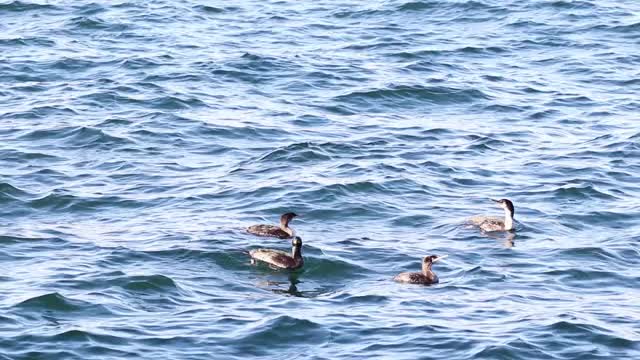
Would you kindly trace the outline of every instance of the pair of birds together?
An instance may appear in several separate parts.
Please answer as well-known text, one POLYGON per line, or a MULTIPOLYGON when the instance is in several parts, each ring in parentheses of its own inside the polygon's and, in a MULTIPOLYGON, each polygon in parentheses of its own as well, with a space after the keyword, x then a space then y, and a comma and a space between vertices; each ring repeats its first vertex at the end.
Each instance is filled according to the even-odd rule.
MULTIPOLYGON (((289 225, 290 221, 299 215, 291 212, 282 215, 280 219, 280 226, 266 225, 254 225, 247 228, 248 233, 260 236, 277 237, 283 239, 292 238, 292 249, 291 254, 282 251, 269 249, 256 249, 249 252, 252 265, 259 261, 269 264, 273 268, 294 270, 300 268, 305 264, 302 255, 302 240, 289 225)), ((508 199, 492 200, 502 207, 505 212, 504 218, 483 216, 476 216, 469 219, 469 223, 479 228, 485 232, 508 231, 514 230, 514 220, 515 210, 512 202, 508 199)), ((422 263, 422 272, 406 272, 398 274, 394 278, 396 282, 428 285, 439 282, 438 276, 432 270, 432 264, 448 256, 431 255, 423 258, 422 263)))

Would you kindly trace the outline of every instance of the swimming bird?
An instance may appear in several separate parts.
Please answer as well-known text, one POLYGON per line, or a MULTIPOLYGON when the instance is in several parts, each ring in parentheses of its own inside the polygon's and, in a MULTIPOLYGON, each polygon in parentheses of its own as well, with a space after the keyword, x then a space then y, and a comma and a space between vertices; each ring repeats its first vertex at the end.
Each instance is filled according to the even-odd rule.
POLYGON ((268 225, 263 224, 259 225, 253 225, 248 227, 247 230, 249 233, 260 236, 276 237, 284 239, 295 237, 295 233, 293 229, 289 227, 289 223, 293 218, 299 216, 293 212, 289 212, 284 214, 280 218, 280 226, 268 225))
POLYGON ((252 264, 256 264, 257 261, 261 261, 268 264, 272 267, 276 268, 293 270, 301 268, 304 264, 301 251, 302 245, 301 237, 295 236, 292 241, 292 248, 291 255, 283 251, 268 249, 256 249, 249 252, 252 264))
POLYGON ((448 255, 439 256, 431 255, 423 258, 422 263, 422 273, 414 272, 406 272, 398 274, 394 277, 394 281, 403 283, 418 284, 426 285, 438 283, 439 279, 437 275, 432 271, 432 267, 433 263, 438 261, 448 256, 448 255))
POLYGON ((482 230, 486 232, 505 231, 509 231, 514 230, 514 218, 515 210, 512 202, 507 199, 499 199, 501 200, 490 199, 499 204, 504 209, 505 213, 504 219, 499 217, 480 216, 476 216, 469 219, 472 224, 479 227, 482 230))

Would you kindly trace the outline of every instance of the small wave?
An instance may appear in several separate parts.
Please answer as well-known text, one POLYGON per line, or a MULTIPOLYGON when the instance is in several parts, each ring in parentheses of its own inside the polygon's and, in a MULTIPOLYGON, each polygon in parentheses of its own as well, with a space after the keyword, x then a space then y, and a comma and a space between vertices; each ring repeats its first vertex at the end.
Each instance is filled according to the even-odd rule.
POLYGON ((405 12, 419 12, 423 11, 440 12, 458 12, 462 11, 471 12, 485 11, 496 12, 501 12, 508 11, 503 7, 499 7, 491 6, 483 2, 470 0, 453 2, 443 1, 411 1, 392 7, 387 7, 364 9, 345 10, 343 9, 333 12, 332 15, 337 18, 365 18, 377 16, 388 16, 397 14, 399 15, 405 12))
POLYGON ((100 4, 94 2, 90 2, 92 3, 83 4, 77 7, 75 12, 80 13, 84 15, 94 15, 100 13, 106 12, 108 9, 104 6, 100 4))
POLYGON ((592 9, 597 7, 595 4, 587 1, 571 0, 563 0, 559 1, 555 1, 543 2, 535 3, 534 6, 540 8, 548 8, 564 10, 565 9, 592 9))
MULTIPOLYGON (((556 47, 569 48, 576 43, 570 42, 572 41, 556 38, 544 38, 546 39, 533 40, 529 39, 521 40, 515 40, 511 42, 511 47, 515 49, 525 50, 526 49, 531 50, 540 48, 551 47, 556 47)), ((534 64, 544 65, 547 64, 557 64, 561 63, 561 59, 555 57, 551 57, 541 60, 533 61, 534 64)))
POLYGON ((353 279, 363 277, 369 272, 369 270, 350 262, 336 259, 326 258, 315 258, 310 257, 305 259, 304 278, 312 278, 317 277, 323 280, 337 279, 338 280, 346 278, 353 279))
POLYGON ((277 349, 282 349, 287 348, 293 343, 300 347, 306 344, 321 344, 326 342, 329 334, 322 325, 306 319, 300 319, 285 315, 261 321, 257 325, 245 330, 246 334, 241 337, 236 337, 232 342, 236 344, 243 344, 243 348, 247 344, 271 344, 270 347, 271 352, 277 349))
POLYGON ((12 1, 12 2, 0 4, 0 12, 6 11, 7 12, 24 12, 34 10, 41 10, 39 11, 46 10, 57 9, 57 7, 53 5, 49 4, 41 4, 30 2, 16 1, 12 1))
POLYGON ((443 4, 438 1, 431 1, 427 2, 423 1, 412 1, 403 4, 398 7, 397 10, 402 11, 417 11, 437 8, 443 4))
POLYGON ((43 92, 49 89, 49 87, 40 84, 36 84, 30 83, 28 84, 17 84, 13 86, 12 85, 9 89, 13 91, 25 92, 30 93, 43 92))
MULTIPOLYGON (((441 57, 450 58, 456 56, 462 56, 467 57, 475 55, 480 55, 484 56, 489 55, 497 55, 510 52, 509 48, 494 46, 485 47, 469 46, 465 46, 459 48, 443 50, 433 49, 428 50, 406 51, 390 54, 391 56, 398 57, 405 59, 419 59, 435 57, 441 57)), ((455 68, 455 65, 451 64, 447 64, 440 61, 436 62, 429 59, 425 59, 420 62, 408 65, 406 68, 410 70, 423 71, 434 70, 440 67, 446 67, 455 68)))
POLYGON ((379 39, 376 39, 376 41, 366 44, 349 44, 342 49, 349 50, 356 50, 360 51, 367 50, 372 50, 390 48, 405 48, 411 45, 411 42, 398 41, 391 38, 383 38, 379 39))
POLYGON ((333 98, 338 102, 344 102, 357 105, 366 108, 374 108, 380 106, 384 108, 401 106, 406 107, 417 106, 426 104, 441 104, 439 105, 469 103, 481 100, 491 99, 490 97, 481 91, 476 89, 464 89, 441 86, 399 85, 391 85, 386 88, 360 91, 356 91, 333 98))
POLYGON ((599 289, 605 287, 611 286, 616 287, 620 284, 624 284, 629 287, 635 288, 640 285, 640 279, 624 275, 618 272, 592 269, 578 268, 569 268, 567 269, 561 269, 546 271, 545 270, 544 275, 554 279, 564 284, 576 287, 583 288, 599 289))
POLYGON ((569 107, 584 106, 595 106, 596 102, 592 99, 586 96, 561 96, 563 97, 558 97, 549 103, 547 105, 551 107, 556 106, 565 106, 569 107))
POLYGON ((533 119, 535 120, 548 118, 556 116, 560 112, 557 110, 549 109, 547 110, 543 110, 534 112, 527 116, 529 119, 533 119))
POLYGON ((229 69, 216 69, 211 71, 212 75, 220 76, 237 81, 247 82, 252 84, 256 84, 264 82, 271 80, 271 76, 264 75, 264 73, 259 73, 259 74, 229 69))
POLYGON ((90 31, 95 30, 105 30, 117 32, 120 32, 132 29, 133 25, 129 24, 119 23, 116 24, 107 22, 107 21, 96 17, 80 16, 81 17, 76 17, 69 20, 69 27, 78 30, 86 30, 90 31))
POLYGON ((70 108, 62 106, 39 106, 33 108, 29 110, 17 112, 8 112, 0 115, 0 119, 38 119, 47 118, 55 116, 70 116, 77 115, 76 111, 70 108))
POLYGON ((213 6, 203 5, 198 5, 193 7, 195 10, 210 14, 218 14, 227 11, 223 8, 213 6))
MULTIPOLYGON (((104 267, 121 266, 124 264, 159 261, 164 261, 180 263, 188 263, 192 266, 207 266, 216 265, 224 269, 235 271, 247 268, 248 258, 246 254, 242 252, 226 251, 214 251, 182 248, 178 248, 166 250, 148 251, 137 251, 125 248, 116 248, 100 261, 99 265, 104 267)), ((173 279, 162 275, 157 275, 157 278, 151 278, 152 286, 180 289, 173 279), (173 281, 173 286, 169 283, 173 281)), ((117 286, 124 287, 133 279, 137 281, 145 281, 150 280, 143 277, 138 278, 129 276, 122 276, 114 280, 113 285, 117 286)))
POLYGON ((565 214, 562 218, 563 223, 568 226, 575 226, 575 224, 581 224, 589 226, 599 226, 614 229, 628 229, 630 224, 633 224, 634 218, 639 215, 636 213, 605 211, 595 211, 584 214, 565 214))
POLYGON ((421 163, 418 165, 422 168, 423 168, 427 169, 437 174, 450 174, 457 173, 460 171, 459 170, 453 167, 445 165, 432 161, 425 161, 421 163))
POLYGON ((83 342, 98 343, 102 342, 119 344, 123 339, 114 336, 98 335, 87 331, 77 330, 68 330, 57 334, 48 339, 53 341, 70 342, 83 342))
POLYGON ((27 299, 13 306, 18 309, 41 312, 46 311, 52 311, 68 313, 83 312, 99 315, 107 315, 112 314, 106 307, 79 300, 70 299, 56 292, 42 295, 27 299))
POLYGON ((127 199, 117 196, 106 196, 91 198, 72 195, 60 190, 56 190, 43 197, 29 201, 29 205, 33 208, 38 209, 54 210, 77 211, 86 211, 97 210, 103 208, 125 208, 129 209, 133 208, 146 207, 150 206, 150 202, 146 201, 127 199))
POLYGON ((527 106, 509 105, 491 104, 493 105, 484 106, 483 109, 485 110, 494 112, 499 113, 518 113, 523 112, 531 108, 527 106))
MULTIPOLYGON (((69 330, 54 329, 54 333, 49 335, 48 331, 32 332, 26 332, 11 338, 11 342, 19 344, 38 344, 42 346, 34 346, 28 353, 30 358, 53 358, 57 359, 94 358, 117 358, 140 357, 138 353, 118 349, 118 347, 125 347, 130 339, 122 337, 76 329, 69 329, 61 324, 55 327, 61 327, 69 330), (59 344, 66 344, 61 351, 59 344)), ((17 357, 20 358, 25 352, 19 345, 8 349, 9 351, 14 350, 17 357)), ((3 359, 1 352, 0 359, 3 359)), ((12 355, 10 351, 8 354, 12 355)))
POLYGON ((557 256, 565 257, 570 258, 578 258, 582 261, 611 261, 615 259, 619 259, 619 256, 612 252, 611 252, 604 248, 600 247, 580 247, 578 248, 569 248, 558 250, 559 254, 557 256))
POLYGON ((547 26, 546 24, 532 20, 527 20, 517 19, 519 20, 509 23, 507 26, 518 28, 533 28, 533 29, 547 26))
POLYGON ((196 97, 192 97, 186 98, 175 96, 163 96, 153 99, 148 102, 154 109, 169 110, 175 110, 188 109, 202 107, 206 106, 206 103, 196 97))
POLYGON ((56 140, 61 146, 77 148, 90 147, 107 148, 111 149, 116 146, 120 146, 134 144, 131 140, 124 138, 111 135, 100 129, 89 127, 64 127, 64 128, 41 130, 35 130, 21 136, 19 139, 29 141, 37 141, 56 140))
POLYGON ((294 76, 299 79, 302 79, 298 71, 303 70, 294 57, 283 57, 263 56, 250 53, 246 53, 238 58, 233 58, 222 63, 200 62, 194 64, 209 74, 214 75, 214 80, 221 82, 228 80, 240 81, 252 84, 257 84, 294 76))
POLYGON ((16 236, 0 235, 0 244, 6 245, 21 244, 28 244, 32 245, 38 242, 46 242, 46 247, 50 248, 63 248, 69 246, 69 241, 62 239, 58 237, 24 237, 16 236))
POLYGON ((425 192, 426 188, 422 187, 409 179, 389 179, 382 181, 360 181, 327 185, 323 186, 318 190, 334 194, 346 195, 361 194, 378 194, 382 195, 387 194, 405 194, 410 191, 416 193, 425 192))
POLYGON ((640 31, 640 22, 635 22, 635 23, 624 25, 619 25, 611 27, 610 26, 610 30, 627 35, 636 34, 640 31))
POLYGON ((569 184, 555 189, 548 192, 548 196, 552 198, 561 199, 565 199, 578 200, 594 198, 599 199, 615 199, 618 197, 606 193, 597 189, 594 185, 586 183, 588 184, 569 184))
MULTIPOLYGON (((388 219, 390 215, 395 214, 401 210, 398 206, 393 206, 387 202, 366 200, 370 197, 366 199, 360 199, 358 200, 352 199, 348 205, 344 205, 339 209, 334 206, 328 208, 324 208, 320 206, 313 210, 306 212, 305 216, 321 218, 328 220, 343 220, 345 212, 350 214, 350 220, 369 220, 388 219)), ((331 205, 336 202, 335 197, 330 193, 322 191, 316 191, 318 200, 313 203, 322 204, 327 204, 331 205)), ((303 192, 290 197, 295 201, 299 201, 306 200, 309 194, 303 192)), ((310 195, 314 195, 312 191, 310 195)))
MULTIPOLYGON (((173 57, 169 55, 161 55, 163 56, 147 57, 132 57, 125 59, 120 62, 120 66, 127 69, 149 69, 165 65, 172 65, 173 57)), ((165 75, 161 80, 167 80, 174 79, 174 76, 165 75)), ((142 80, 144 82, 154 80, 149 80, 149 77, 142 80)))
MULTIPOLYGON (((156 74, 150 75, 146 77, 141 81, 136 84, 142 87, 147 90, 155 92, 166 92, 166 89, 158 84, 165 82, 190 82, 209 81, 206 77, 200 74, 196 73, 178 73, 168 72, 163 74, 156 74)), ((167 63, 158 62, 157 65, 170 65, 167 63)))
POLYGON ((500 345, 487 345, 481 346, 481 350, 474 353, 471 359, 523 359, 540 358, 538 359, 554 358, 544 348, 522 338, 523 337, 518 337, 514 340, 508 341, 500 345))
POLYGON ((570 317, 571 320, 552 319, 550 324, 542 326, 537 326, 530 329, 539 339, 547 338, 548 334, 552 333, 557 335, 559 341, 575 341, 588 339, 589 344, 597 344, 605 346, 608 348, 619 350, 626 349, 637 349, 637 342, 621 336, 614 331, 600 326, 582 321, 572 316, 565 316, 562 317, 570 317))
POLYGON ((16 187, 15 187, 8 183, 0 183, 0 201, 7 197, 12 199, 27 198, 33 195, 16 187))
POLYGON ((307 114, 295 117, 297 118, 291 122, 297 126, 309 127, 320 126, 329 124, 331 122, 326 117, 307 114))
POLYGON ((116 128, 120 126, 121 126, 125 127, 132 124, 132 121, 127 119, 119 118, 107 118, 97 125, 96 126, 97 128, 102 127, 107 127, 105 128, 112 127, 116 128))
POLYGON ((147 293, 152 292, 164 293, 170 291, 179 290, 178 286, 174 280, 164 275, 146 275, 142 276, 125 276, 114 281, 125 289, 130 291, 147 293))
POLYGON ((337 296, 333 297, 333 299, 339 299, 346 304, 355 305, 364 305, 366 304, 378 306, 382 305, 388 302, 391 299, 387 296, 367 294, 363 295, 359 294, 352 294, 348 292, 344 292, 337 296))
POLYGON ((373 9, 353 10, 347 10, 342 9, 332 12, 332 16, 339 19, 344 18, 364 18, 377 15, 383 15, 390 14, 393 10, 377 10, 373 9))
POLYGON ((132 104, 142 104, 146 101, 131 97, 125 96, 121 94, 117 91, 111 90, 101 90, 103 91, 98 91, 88 94, 79 96, 79 99, 85 101, 89 103, 89 105, 94 106, 99 109, 111 108, 115 105, 120 106, 129 106, 132 104))
POLYGON ((238 59, 226 63, 225 65, 234 69, 246 72, 250 71, 255 75, 260 73, 267 74, 289 74, 300 67, 297 63, 286 58, 278 58, 270 56, 265 56, 249 53, 245 53, 238 59))
POLYGON ((402 226, 423 227, 421 226, 427 227, 433 223, 433 217, 425 214, 426 215, 415 215, 401 216, 395 217, 392 221, 393 226, 402 226))
POLYGON ((261 162, 279 162, 281 161, 297 163, 312 162, 326 160, 331 160, 332 156, 326 152, 324 148, 314 143, 307 142, 303 143, 297 143, 273 150, 262 156, 256 161, 261 162))
POLYGON ((0 39, 0 46, 14 47, 15 46, 35 46, 52 47, 56 45, 55 41, 49 39, 36 37, 27 37, 25 38, 21 37, 16 38, 0 39))
POLYGON ((504 151, 503 149, 508 147, 509 145, 513 145, 511 142, 498 139, 488 136, 470 135, 466 137, 472 142, 466 146, 466 149, 475 151, 492 150, 496 150, 504 151))
POLYGON ((470 279, 468 284, 471 285, 485 286, 489 283, 496 282, 502 282, 507 279, 508 275, 502 272, 490 269, 485 267, 479 266, 472 267, 463 271, 461 277, 471 278, 470 279))
POLYGON ((608 144, 604 146, 604 148, 618 151, 622 151, 629 152, 625 157, 626 158, 632 157, 632 153, 630 152, 635 152, 640 150, 640 143, 639 143, 635 141, 621 141, 617 142, 613 142, 608 144))

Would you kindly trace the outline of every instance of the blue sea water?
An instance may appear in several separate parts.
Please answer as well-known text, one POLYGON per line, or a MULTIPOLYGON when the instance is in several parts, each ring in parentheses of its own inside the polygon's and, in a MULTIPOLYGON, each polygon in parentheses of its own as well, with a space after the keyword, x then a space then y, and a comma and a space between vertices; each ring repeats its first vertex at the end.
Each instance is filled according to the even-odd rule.
POLYGON ((493 0, 143 1, 14 1, 0 3, 0 359, 306 359, 639 359, 640 352, 640 2, 631 0, 493 0), (251 236, 243 228, 254 223, 275 223, 285 210, 301 214, 292 224, 304 241, 305 269, 292 273, 251 266, 245 251, 260 247, 290 249, 289 241, 251 236), (516 235, 482 233, 465 225, 468 216, 503 213, 488 197, 513 199, 518 222, 516 235), (419 270, 421 257, 432 254, 450 256, 433 266, 441 283, 428 287, 397 284, 390 280, 398 272, 419 270))

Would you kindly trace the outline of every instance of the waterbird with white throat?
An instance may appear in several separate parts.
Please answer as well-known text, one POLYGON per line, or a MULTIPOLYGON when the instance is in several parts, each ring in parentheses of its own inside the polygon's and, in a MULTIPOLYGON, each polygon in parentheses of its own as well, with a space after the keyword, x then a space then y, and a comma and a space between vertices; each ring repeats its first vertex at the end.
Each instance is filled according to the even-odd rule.
POLYGON ((292 249, 290 254, 283 251, 270 249, 257 249, 249 251, 249 254, 251 258, 251 263, 256 264, 258 260, 265 263, 273 268, 280 269, 294 270, 300 268, 305 264, 302 255, 302 239, 298 236, 294 236, 292 243, 292 249))
POLYGON ((435 284, 439 282, 438 276, 432 271, 432 264, 447 257, 448 255, 439 256, 435 255, 423 257, 422 264, 422 272, 406 272, 398 274, 394 277, 394 281, 403 283, 416 284, 426 285, 435 284))
POLYGON ((470 223, 479 227, 483 231, 487 232, 506 231, 511 231, 515 230, 515 224, 514 219, 515 211, 513 203, 508 199, 502 199, 498 200, 494 199, 489 199, 497 203, 504 209, 504 218, 487 216, 475 216, 469 219, 470 223))

